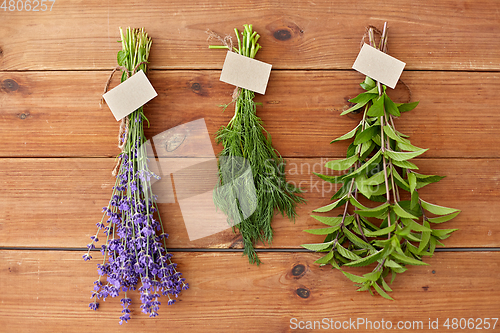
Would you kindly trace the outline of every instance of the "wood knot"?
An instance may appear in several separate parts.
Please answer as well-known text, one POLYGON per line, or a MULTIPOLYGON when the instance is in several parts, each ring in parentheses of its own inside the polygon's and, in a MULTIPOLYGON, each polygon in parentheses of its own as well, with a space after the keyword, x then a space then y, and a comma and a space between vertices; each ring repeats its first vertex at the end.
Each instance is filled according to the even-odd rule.
POLYGON ((424 291, 428 291, 429 287, 430 286, 424 286, 422 288, 424 291))
POLYGON ((196 92, 202 91, 201 90, 201 84, 197 83, 193 83, 191 86, 191 89, 196 92))
POLYGON ((6 79, 2 81, 2 89, 9 91, 14 91, 18 90, 19 86, 17 82, 11 79, 6 79))
POLYGON ((287 29, 281 29, 276 31, 275 31, 273 35, 277 40, 284 41, 288 40, 292 37, 292 33, 287 29))
POLYGON ((3 55, 3 50, 0 46, 0 57, 4 56, 3 55))
POLYGON ((194 93, 198 95, 206 97, 207 95, 208 97, 208 89, 206 88, 210 88, 210 85, 205 82, 204 82, 202 78, 198 78, 197 81, 199 82, 188 82, 188 83, 187 87, 194 93), (201 84, 200 82, 201 80, 201 84))
POLYGON ((309 297, 310 295, 310 291, 306 288, 299 288, 297 289, 296 290, 296 294, 300 297, 305 299, 309 297))
POLYGON ((235 239, 234 238, 229 247, 231 249, 238 249, 243 248, 243 240, 241 235, 237 235, 235 239))
POLYGON ((25 112, 27 113, 22 113, 18 115, 19 118, 24 120, 25 119, 30 115, 29 112, 25 112))
POLYGON ((294 266, 291 271, 292 276, 297 279, 303 277, 301 276, 305 275, 306 269, 305 265, 301 264, 298 264, 294 266))
POLYGON ((301 38, 302 38, 304 34, 304 30, 298 26, 295 22, 299 20, 300 22, 300 18, 287 17, 283 17, 266 25, 267 30, 271 33, 276 40, 281 41, 285 41, 289 42, 296 41, 301 38))

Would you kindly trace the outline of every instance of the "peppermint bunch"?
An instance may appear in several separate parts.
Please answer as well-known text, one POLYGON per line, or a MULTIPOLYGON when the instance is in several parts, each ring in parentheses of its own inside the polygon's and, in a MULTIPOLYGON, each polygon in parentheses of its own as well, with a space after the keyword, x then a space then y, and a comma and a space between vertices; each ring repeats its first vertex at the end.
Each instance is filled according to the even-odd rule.
MULTIPOLYGON (((87 246, 89 251, 82 257, 86 261, 91 259, 90 251, 94 249, 101 229, 106 239, 105 243, 100 247, 103 258, 102 264, 97 264, 99 277, 95 282, 89 307, 97 311, 99 299, 106 300, 108 296, 117 297, 123 292, 121 302, 123 307, 120 324, 129 320, 131 312, 129 308, 131 301, 127 293, 131 290, 139 289, 142 311, 152 317, 158 316, 161 296, 167 296, 169 305, 174 303, 181 290, 187 289, 188 285, 176 269, 176 264, 171 261, 172 254, 166 251, 166 241, 168 234, 164 231, 156 203, 156 198, 151 189, 151 180, 160 178, 149 170, 147 162, 146 142, 143 125, 146 118, 141 107, 125 118, 125 130, 121 138, 123 150, 119 157, 115 184, 108 206, 103 208, 103 217, 97 225, 97 231, 87 246)), ((118 64, 125 68, 122 77, 122 82, 138 70, 146 71, 146 65, 152 41, 143 30, 128 28, 124 33, 120 27, 122 49, 118 54, 118 64)))
MULTIPOLYGON (((286 181, 285 168, 285 162, 279 153, 272 145, 270 134, 264 129, 262 120, 256 114, 257 103, 253 100, 255 96, 254 92, 243 88, 237 88, 233 101, 235 105, 235 114, 227 125, 220 128, 216 135, 216 142, 223 145, 223 149, 219 156, 219 169, 220 181, 214 192, 214 201, 217 207, 226 214, 231 225, 236 225, 242 236, 244 244, 244 254, 248 256, 250 263, 261 263, 254 248, 254 244, 259 241, 271 243, 273 236, 271 222, 276 210, 292 219, 296 216, 296 204, 306 201, 299 195, 302 191, 286 181), (247 176, 250 169, 252 177, 247 176)), ((225 48, 247 57, 254 58, 261 47, 257 42, 260 37, 251 25, 244 25, 244 31, 240 32, 235 29, 238 44, 237 48, 225 42, 229 37, 223 40, 224 46, 210 46, 210 48, 225 48)))
MULTIPOLYGON (((355 275, 346 271, 342 271, 347 278, 354 282, 360 291, 376 292, 385 298, 393 299, 386 293, 392 291, 386 280, 391 274, 390 283, 394 280, 397 274, 405 272, 408 265, 427 265, 422 258, 426 256, 433 256, 436 246, 444 246, 440 241, 449 237, 456 229, 433 228, 459 215, 460 210, 436 205, 425 200, 420 196, 419 189, 432 183, 440 181, 443 177, 418 173, 418 166, 409 161, 428 150, 413 146, 407 136, 396 129, 394 120, 404 112, 410 111, 417 106, 418 102, 398 104, 392 101, 386 93, 386 87, 368 77, 360 85, 365 91, 349 101, 356 104, 342 113, 344 115, 357 110, 364 110, 362 118, 358 125, 348 133, 331 142, 354 139, 347 149, 346 159, 329 161, 325 166, 333 170, 346 172, 342 175, 336 176, 317 174, 323 180, 340 185, 340 190, 330 199, 334 202, 313 211, 328 214, 311 216, 326 225, 324 228, 304 230, 312 234, 326 236, 322 243, 301 245, 307 249, 324 253, 324 256, 315 262, 321 265, 331 265, 333 268, 371 266, 368 272, 362 275, 355 275), (344 213, 333 217, 329 212, 341 206, 344 213)), ((370 45, 386 52, 387 38, 387 30, 385 25, 379 43, 375 43, 373 28, 369 29, 370 45)))

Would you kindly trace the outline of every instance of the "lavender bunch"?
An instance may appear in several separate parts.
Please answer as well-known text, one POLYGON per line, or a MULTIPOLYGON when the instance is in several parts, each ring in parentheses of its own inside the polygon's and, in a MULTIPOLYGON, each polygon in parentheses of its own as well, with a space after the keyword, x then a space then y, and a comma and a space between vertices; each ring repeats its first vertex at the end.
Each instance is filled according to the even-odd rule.
MULTIPOLYGON (((168 297, 168 305, 173 304, 181 291, 187 289, 188 285, 176 269, 176 264, 171 261, 172 254, 166 251, 166 241, 168 234, 164 231, 156 203, 156 198, 151 189, 151 179, 159 177, 150 171, 147 164, 146 140, 143 127, 145 117, 142 106, 127 117, 125 131, 121 138, 123 150, 119 156, 120 162, 112 195, 107 207, 103 208, 103 217, 97 225, 97 231, 87 246, 89 251, 82 257, 86 261, 91 259, 90 251, 94 249, 101 229, 106 237, 106 242, 100 247, 103 258, 102 264, 97 264, 99 277, 95 282, 89 307, 97 311, 99 299, 105 300, 108 296, 117 297, 122 291, 124 295, 121 301, 123 307, 120 324, 130 319, 129 307, 131 300, 127 295, 127 291, 139 289, 142 311, 152 317, 157 317, 159 308, 161 295, 168 297)), ((127 28, 125 35, 120 27, 122 49, 118 54, 118 64, 126 69, 122 76, 122 82, 139 69, 145 70, 151 44, 151 40, 143 30, 127 28)))

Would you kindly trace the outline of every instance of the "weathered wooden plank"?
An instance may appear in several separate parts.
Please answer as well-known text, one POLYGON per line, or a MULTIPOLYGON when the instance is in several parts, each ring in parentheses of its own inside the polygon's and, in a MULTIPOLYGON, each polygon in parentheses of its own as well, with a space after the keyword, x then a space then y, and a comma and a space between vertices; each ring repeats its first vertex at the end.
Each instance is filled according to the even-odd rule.
MULTIPOLYGON (((116 145, 118 126, 105 104, 101 109, 98 104, 108 72, 52 72, 20 73, 0 73, 0 103, 2 107, 0 118, 0 156, 115 156, 118 152, 116 145)), ((396 121, 397 128, 410 136, 415 145, 430 149, 423 157, 500 157, 500 150, 490 148, 500 146, 500 138, 495 129, 500 127, 500 116, 496 109, 500 101, 500 97, 492 87, 496 86, 500 76, 494 73, 405 72, 402 77, 412 90, 413 100, 420 100, 419 106, 396 121)), ((257 96, 256 100, 265 104, 257 109, 271 135, 275 146, 283 156, 312 157, 343 156, 346 145, 341 143, 330 145, 331 140, 347 132, 357 124, 362 115, 340 116, 340 112, 350 99, 362 90, 358 85, 363 77, 353 71, 276 71, 272 73, 266 96, 257 96)), ((224 114, 218 105, 230 102, 233 87, 219 81, 220 71, 151 71, 150 78, 160 95, 147 105, 146 112, 152 124, 146 135, 150 137, 175 126, 204 117, 211 139, 220 126, 227 124, 233 113, 230 106, 224 114)), ((393 93, 395 100, 404 101, 409 97, 401 84, 393 93)), ((212 142, 216 152, 221 150, 212 142)))
POLYGON ((259 55, 260 60, 272 63, 274 68, 297 69, 343 69, 350 68, 356 56, 365 27, 371 24, 381 27, 388 20, 390 28, 389 48, 392 55, 406 62, 408 69, 469 70, 498 70, 500 51, 498 16, 499 4, 495 1, 418 1, 385 1, 375 6, 369 1, 339 1, 319 0, 312 2, 297 1, 253 3, 247 2, 195 0, 188 3, 178 0, 165 2, 157 0, 144 3, 132 0, 105 3, 95 0, 82 2, 74 0, 55 3, 51 12, 1 11, 2 25, 0 32, 0 70, 50 69, 102 69, 116 66, 116 52, 120 49, 118 26, 145 27, 154 40, 151 62, 154 68, 221 68, 224 52, 208 51, 206 30, 211 29, 221 34, 232 34, 234 27, 240 28, 245 23, 252 23, 262 37, 259 41, 263 47, 259 55))
MULTIPOLYGON (((83 247, 89 242, 89 237, 96 232, 95 225, 101 218, 101 208, 107 205, 114 182, 110 172, 113 168, 114 158, 32 159, 3 159, 0 174, 0 184, 2 188, 0 203, 0 246, 83 247)), ((444 243, 451 247, 500 247, 500 225, 497 218, 500 214, 499 197, 499 180, 500 160, 480 159, 428 159, 415 161, 423 174, 447 175, 445 179, 420 190, 422 198, 437 204, 461 209, 462 213, 456 218, 440 228, 460 228, 444 243)), ((327 204, 335 189, 311 173, 324 171, 325 159, 302 159, 290 158, 287 165, 288 179, 305 190, 304 196, 309 202, 298 207, 299 216, 294 224, 282 216, 276 216, 273 223, 275 234, 273 248, 297 248, 300 244, 322 242, 322 238, 301 231, 305 229, 320 227, 320 223, 309 216, 312 210, 327 204)), ((170 235, 168 246, 172 248, 224 248, 241 246, 241 238, 229 229, 214 235, 190 242, 177 197, 177 203, 160 203, 160 211, 165 228, 170 235)), ((201 202, 189 211, 204 220, 206 212, 201 202)), ((192 174, 195 183, 200 187, 205 186, 206 174, 192 174)), ((341 208, 332 212, 332 216, 341 213, 341 208)))
MULTIPOLYGON (((174 253, 174 259, 190 286, 173 306, 161 305, 158 318, 152 319, 140 313, 138 292, 130 292, 132 319, 124 327, 118 325, 121 306, 117 298, 101 302, 97 313, 87 307, 93 282, 96 278, 95 264, 81 261, 80 253, 41 251, 0 251, 1 290, 0 317, 3 332, 45 332, 120 331, 149 332, 153 331, 184 332, 229 332, 237 328, 245 332, 291 332, 302 321, 301 328, 305 327, 307 321, 322 321, 325 317, 327 322, 360 321, 359 331, 380 331, 374 322, 391 322, 394 331, 404 331, 396 329, 398 322, 423 332, 448 330, 443 326, 447 318, 459 318, 492 318, 498 318, 500 307, 500 288, 497 282, 500 275, 500 253, 440 253, 430 259, 424 259, 432 266, 412 267, 397 278, 393 285, 395 302, 357 292, 351 282, 338 271, 327 267, 320 268, 313 262, 319 255, 299 253, 262 253, 265 264, 258 267, 249 265, 239 254, 222 253, 174 253), (429 322, 438 320, 439 330, 429 330, 429 322), (372 322, 372 329, 361 322, 361 318, 372 322)), ((490 319, 490 326, 496 320, 490 319)), ((496 322, 495 332, 500 323, 496 322)))

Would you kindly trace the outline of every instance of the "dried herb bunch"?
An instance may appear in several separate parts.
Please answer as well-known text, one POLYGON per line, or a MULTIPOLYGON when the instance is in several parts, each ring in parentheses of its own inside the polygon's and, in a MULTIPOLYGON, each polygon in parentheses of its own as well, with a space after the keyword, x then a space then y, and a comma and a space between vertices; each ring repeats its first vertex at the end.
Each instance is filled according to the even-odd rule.
MULTIPOLYGON (((422 256, 432 256, 437 245, 444 246, 440 241, 449 237, 451 233, 458 229, 434 229, 432 225, 442 223, 450 220, 459 214, 459 210, 435 205, 420 198, 418 189, 442 179, 443 177, 417 173, 418 167, 409 160, 422 154, 427 150, 413 146, 407 136, 397 131, 394 124, 394 119, 416 107, 419 102, 399 104, 392 101, 386 93, 386 87, 368 77, 360 85, 365 91, 349 101, 356 104, 341 114, 364 110, 362 118, 358 125, 348 133, 331 142, 355 138, 348 148, 345 159, 329 161, 325 166, 333 170, 346 172, 339 176, 317 174, 322 180, 341 185, 340 189, 332 198, 333 202, 313 211, 320 213, 329 212, 336 208, 343 206, 343 213, 337 216, 312 216, 328 227, 304 231, 318 235, 327 235, 323 243, 301 245, 308 249, 327 254, 315 262, 321 265, 331 264, 334 268, 367 266, 373 263, 373 268, 370 272, 360 276, 344 271, 345 276, 354 282, 360 291, 368 291, 373 294, 373 290, 385 298, 393 299, 386 293, 392 291, 385 279, 388 275, 392 273, 391 284, 397 274, 407 271, 406 265, 428 265, 422 261, 422 256), (367 207, 359 202, 360 195, 379 205, 367 207), (409 200, 402 200, 405 195, 409 200)), ((387 44, 387 29, 385 25, 379 43, 375 42, 373 28, 368 29, 370 45, 386 52, 387 44)))
MULTIPOLYGON (((106 237, 106 242, 100 247, 103 258, 102 264, 97 264, 99 277, 94 283, 92 295, 93 300, 89 305, 91 309, 98 310, 98 299, 105 300, 108 296, 117 297, 123 291, 125 296, 121 299, 123 308, 119 324, 129 321, 131 312, 129 308, 131 301, 127 291, 134 290, 139 283, 139 288, 142 311, 152 317, 158 316, 159 302, 160 295, 167 296, 169 305, 174 303, 181 290, 187 289, 188 285, 176 269, 176 264, 171 261, 172 254, 168 253, 165 240, 169 235, 164 231, 156 202, 156 198, 151 189, 151 178, 160 178, 150 171, 147 164, 146 140, 143 127, 145 117, 142 107, 128 115, 126 121, 128 125, 121 138, 122 152, 119 157, 115 184, 109 205, 103 208, 103 218, 97 224, 97 231, 87 246, 89 251, 83 256, 84 260, 91 259, 90 251, 94 249, 101 229, 106 237)), ((123 69, 122 81, 140 69, 145 71, 151 45, 151 40, 143 29, 127 29, 124 33, 120 27, 122 49, 117 55, 118 63, 123 69)))
MULTIPOLYGON (((223 145, 223 149, 219 156, 219 167, 220 181, 214 192, 214 201, 217 207, 227 215, 230 225, 235 225, 243 237, 244 247, 244 254, 248 256, 250 263, 261 263, 254 249, 254 244, 259 241, 270 243, 273 237, 271 222, 276 210, 294 220, 296 214, 295 210, 296 204, 305 201, 298 195, 301 191, 286 181, 285 170, 285 161, 277 151, 273 148, 270 134, 264 129, 262 120, 256 115, 256 104, 254 100, 254 92, 241 88, 237 88, 233 101, 235 105, 235 114, 226 126, 221 127, 216 134, 216 142, 223 145), (244 176, 248 165, 251 169, 253 181, 244 176)), ((235 29, 236 36, 238 41, 238 48, 234 47, 232 51, 244 56, 254 58, 261 46, 257 42, 260 37, 253 29, 252 25, 244 25, 244 30, 241 34, 235 29)), ((232 48, 228 45, 223 46, 210 46, 210 48, 232 48)))

